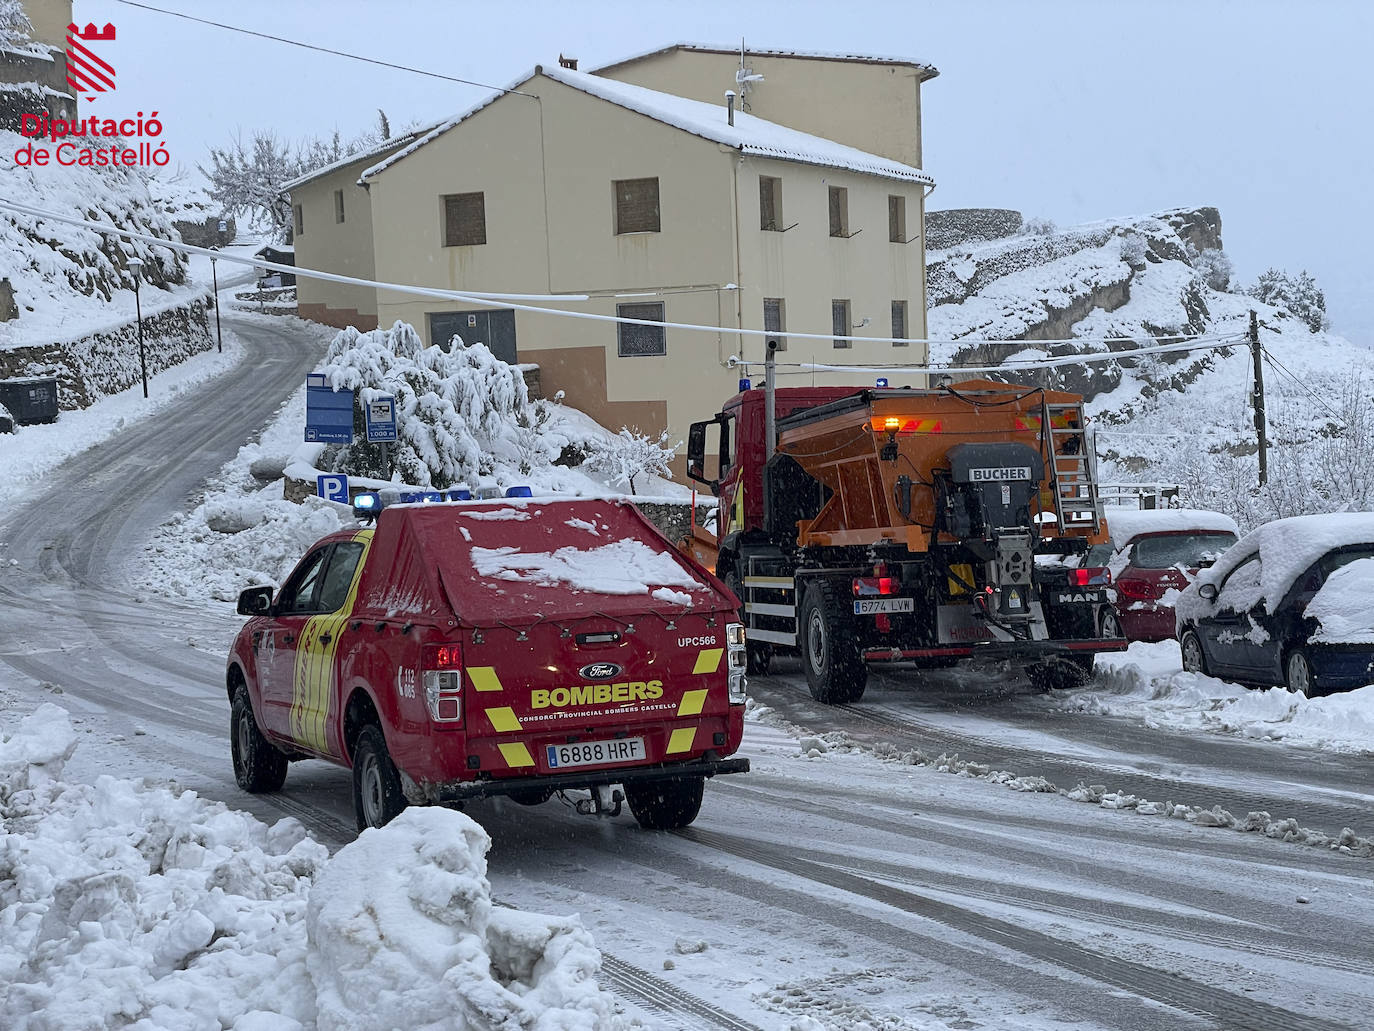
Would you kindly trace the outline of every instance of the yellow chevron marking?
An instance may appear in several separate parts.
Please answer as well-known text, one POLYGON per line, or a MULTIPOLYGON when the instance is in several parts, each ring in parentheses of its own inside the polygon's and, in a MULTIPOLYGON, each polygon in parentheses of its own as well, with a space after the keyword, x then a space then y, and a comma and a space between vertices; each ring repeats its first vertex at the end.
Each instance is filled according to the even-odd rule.
POLYGON ((685 752, 692 748, 697 727, 675 729, 672 733, 666 751, 667 755, 685 752))
POLYGON ((337 611, 308 617, 301 629, 297 643, 293 668, 293 690, 289 721, 293 738, 324 756, 338 753, 329 747, 328 734, 330 711, 337 684, 336 656, 340 641, 355 604, 361 576, 373 536, 373 529, 364 529, 355 533, 352 540, 363 545, 344 604, 337 611), (327 642, 320 639, 327 634, 331 638, 327 642))
POLYGON ((521 724, 511 707, 486 708, 486 714, 492 725, 493 729, 499 732, 512 732, 522 729, 521 724))
POLYGON ((467 671, 472 682, 474 689, 480 692, 485 691, 499 692, 504 689, 494 667, 486 666, 484 667, 469 667, 467 671))
POLYGON ((536 765, 525 744, 520 742, 500 743, 498 746, 508 765, 513 768, 530 767, 536 765))
POLYGON ((693 671, 694 675, 699 674, 713 673, 717 670, 725 649, 717 648, 715 649, 703 649, 699 654, 693 671))
POLYGON ((684 691, 677 713, 680 716, 688 716, 699 715, 702 711, 704 703, 708 693, 707 689, 684 691))

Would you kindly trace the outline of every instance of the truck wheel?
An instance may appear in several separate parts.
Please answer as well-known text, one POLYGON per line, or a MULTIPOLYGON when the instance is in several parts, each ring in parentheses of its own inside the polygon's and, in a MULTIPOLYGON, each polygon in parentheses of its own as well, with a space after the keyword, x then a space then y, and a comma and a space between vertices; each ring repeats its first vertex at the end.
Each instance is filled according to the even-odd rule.
POLYGON ((1032 665, 1026 668, 1026 674, 1033 688, 1043 692, 1054 690, 1070 690, 1084 686, 1091 677, 1095 663, 1095 656, 1090 654, 1086 656, 1074 655, 1067 658, 1032 665))
POLYGON ((399 775, 388 753, 382 731, 374 724, 362 729, 354 748, 353 761, 353 781, 356 821, 358 830, 384 826, 405 809, 407 804, 401 789, 399 775))
MULTIPOLYGON (((767 674, 771 663, 772 647, 762 642, 747 642, 746 652, 747 662, 746 673, 751 676, 767 674)), ((741 601, 738 620, 748 628, 748 618, 743 607, 743 589, 741 579, 738 573, 732 569, 724 578, 724 583, 741 601)), ((746 628, 746 641, 749 632, 746 628)))
POLYGON ((691 824, 699 813, 704 791, 705 778, 700 776, 624 784, 626 799, 633 815, 642 828, 649 830, 670 830, 683 828, 691 824))
POLYGON ((867 668, 857 646, 852 618, 843 609, 832 585, 823 581, 814 583, 806 589, 799 616, 800 643, 809 690, 816 700, 825 704, 839 704, 857 701, 862 697, 866 684, 867 668))
POLYGON ((266 793, 281 790, 287 774, 288 764, 287 757, 268 741, 257 725, 247 687, 241 684, 235 691, 231 705, 231 754, 236 781, 241 789, 251 793, 266 793))

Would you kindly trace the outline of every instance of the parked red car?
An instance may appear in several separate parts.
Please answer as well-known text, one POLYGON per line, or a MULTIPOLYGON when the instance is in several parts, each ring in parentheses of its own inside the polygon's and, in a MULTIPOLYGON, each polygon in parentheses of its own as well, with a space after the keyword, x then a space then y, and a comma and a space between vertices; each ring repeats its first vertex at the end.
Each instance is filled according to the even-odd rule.
POLYGON ((1230 517, 1206 510, 1182 509, 1141 510, 1108 508, 1105 513, 1111 541, 1093 548, 1083 561, 1083 565, 1109 567, 1116 600, 1102 611, 1100 630, 1103 636, 1123 636, 1132 641, 1167 641, 1175 638, 1174 598, 1193 581, 1200 569, 1210 565, 1238 539, 1239 527, 1230 517))

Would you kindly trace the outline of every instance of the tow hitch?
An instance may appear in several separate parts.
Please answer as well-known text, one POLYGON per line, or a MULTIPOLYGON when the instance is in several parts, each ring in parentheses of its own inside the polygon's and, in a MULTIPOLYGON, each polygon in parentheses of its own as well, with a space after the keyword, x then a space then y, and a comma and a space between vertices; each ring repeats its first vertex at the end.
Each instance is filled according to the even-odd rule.
POLYGON ((575 810, 582 815, 595 815, 611 817, 620 816, 625 795, 622 786, 618 784, 608 784, 591 787, 591 796, 575 801, 575 810))

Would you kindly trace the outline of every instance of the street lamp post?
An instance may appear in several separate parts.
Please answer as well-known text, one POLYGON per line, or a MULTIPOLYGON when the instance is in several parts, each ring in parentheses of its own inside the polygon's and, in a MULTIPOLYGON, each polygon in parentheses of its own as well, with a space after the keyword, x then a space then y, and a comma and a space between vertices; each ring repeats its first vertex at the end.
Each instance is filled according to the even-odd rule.
POLYGON ((133 274, 136 303, 136 314, 138 329, 139 351, 142 376, 143 395, 145 399, 149 396, 146 363, 146 355, 141 314, 140 284, 143 261, 136 257, 129 257, 126 264, 133 274))
POLYGON ((222 354, 222 336, 220 320, 220 314, 217 283, 217 268, 216 270, 217 258, 211 255, 213 300, 216 316, 216 330, 218 347, 218 351, 222 354))

